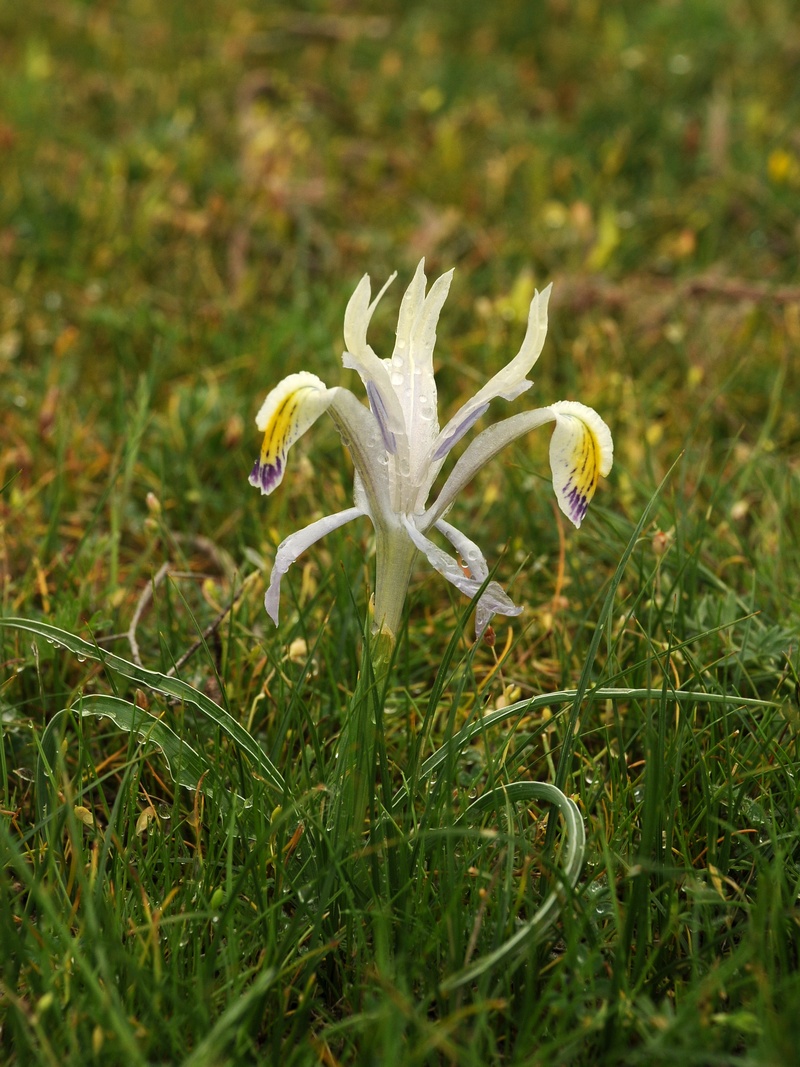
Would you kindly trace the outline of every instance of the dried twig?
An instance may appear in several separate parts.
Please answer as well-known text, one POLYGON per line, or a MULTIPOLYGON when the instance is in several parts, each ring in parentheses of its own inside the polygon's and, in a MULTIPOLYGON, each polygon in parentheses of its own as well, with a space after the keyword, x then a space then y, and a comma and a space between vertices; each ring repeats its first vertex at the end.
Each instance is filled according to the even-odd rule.
MULTIPOLYGON (((172 570, 171 564, 165 563, 160 568, 152 580, 142 591, 137 603, 127 635, 133 661, 139 666, 144 666, 142 662, 136 634, 138 626, 144 613, 151 604, 155 590, 162 584, 167 577, 190 577, 194 579, 204 577, 204 575, 172 570)), ((254 572, 244 580, 228 605, 202 633, 198 639, 179 658, 165 674, 173 677, 177 672, 199 649, 203 647, 240 600, 250 582, 258 573, 254 572)))
POLYGON ((133 661, 139 666, 143 667, 136 635, 137 629, 142 616, 151 603, 155 589, 162 583, 170 572, 170 564, 166 563, 161 566, 151 582, 145 586, 138 600, 127 635, 133 661))
POLYGON ((554 303, 569 306, 578 311, 585 311, 599 304, 620 310, 630 305, 634 297, 649 294, 672 298, 676 302, 688 297, 703 297, 731 301, 765 303, 777 305, 800 304, 800 287, 726 277, 716 274, 704 274, 680 281, 649 276, 633 284, 630 280, 623 286, 614 284, 603 276, 562 277, 554 289, 554 303))
POLYGON ((204 631, 201 635, 167 672, 167 676, 173 676, 199 649, 205 645, 210 637, 216 632, 223 621, 230 613, 241 598, 249 581, 253 578, 251 574, 243 583, 228 605, 204 631))

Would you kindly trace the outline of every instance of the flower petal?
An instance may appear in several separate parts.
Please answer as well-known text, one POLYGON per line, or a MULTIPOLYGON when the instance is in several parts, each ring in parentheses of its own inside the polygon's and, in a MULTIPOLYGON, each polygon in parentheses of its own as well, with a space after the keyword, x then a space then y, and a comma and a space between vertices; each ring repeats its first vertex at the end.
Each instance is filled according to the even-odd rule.
MULTIPOLYGON (((477 545, 469 538, 455 527, 443 520, 439 520, 436 524, 436 528, 443 534, 458 552, 469 571, 471 576, 483 583, 489 575, 489 569, 485 557, 477 545)), ((493 612, 485 595, 480 598, 476 607, 476 631, 479 637, 491 620, 493 612)), ((517 608, 513 614, 518 614, 522 610, 517 608)))
POLYGON ((547 307, 552 287, 551 283, 540 293, 536 292, 530 306, 526 332, 520 351, 505 368, 492 377, 472 398, 463 405, 449 421, 437 438, 432 457, 434 461, 441 461, 485 411, 490 401, 498 397, 507 400, 513 400, 530 387, 531 383, 526 376, 537 360, 543 347, 547 329, 547 307))
POLYGON ((576 526, 580 526, 597 485, 598 477, 609 474, 613 461, 613 443, 608 427, 594 410, 578 402, 562 401, 549 406, 517 414, 488 427, 475 438, 459 458, 435 501, 419 520, 420 528, 426 529, 438 522, 452 504, 455 498, 480 470, 506 446, 532 430, 550 421, 557 423, 551 443, 550 458, 554 487, 560 508, 576 526))
POLYGON ((287 454, 292 445, 316 420, 331 404, 334 394, 317 376, 307 372, 299 372, 286 377, 268 394, 256 418, 257 428, 265 433, 260 454, 249 476, 250 484, 260 488, 263 494, 269 494, 281 483, 284 473, 287 454))
MULTIPOLYGON (((468 597, 473 598, 477 595, 488 573, 487 568, 482 580, 468 576, 455 560, 426 537, 407 516, 402 516, 401 521, 409 536, 417 549, 425 554, 430 564, 444 577, 468 597)), ((520 614, 522 609, 514 604, 497 582, 492 581, 488 584, 480 598, 476 615, 476 633, 479 638, 494 613, 512 616, 520 614)), ((442 532, 452 541, 451 534, 461 541, 465 547, 469 544, 474 550, 478 547, 445 522, 442 532)))
POLYGON ((556 426, 550 443, 550 461, 554 487, 559 506, 576 527, 580 526, 595 492, 600 476, 610 473, 613 462, 613 442, 608 427, 594 410, 578 402, 562 401, 550 406, 556 417, 556 426))
POLYGON ((435 523, 445 514, 464 487, 507 445, 528 432, 549 421, 554 421, 555 415, 549 407, 519 413, 489 426, 474 438, 459 458, 436 499, 420 520, 420 527, 425 530, 435 523))
POLYGON ((397 450, 397 438, 405 433, 405 423, 401 407, 392 385, 387 361, 381 360, 367 342, 367 330, 375 309, 383 294, 396 275, 392 274, 374 300, 370 302, 371 286, 368 274, 363 276, 345 308, 344 335, 346 350, 343 354, 343 367, 357 371, 365 386, 373 413, 378 420, 387 449, 393 453, 397 450))
MULTIPOLYGON (((425 262, 424 258, 419 262, 414 275, 402 298, 398 319, 395 344, 392 358, 393 366, 396 357, 399 353, 403 359, 411 343, 413 328, 425 301, 426 277, 424 272, 425 262)), ((398 365, 402 368, 402 362, 398 365)))
POLYGON ((438 432, 437 393, 433 369, 433 353, 439 316, 451 284, 453 271, 449 271, 436 280, 426 297, 425 288, 424 260, 421 260, 401 303, 395 347, 391 360, 391 383, 399 398, 403 409, 406 427, 409 434, 412 451, 424 458, 438 432))
POLYGON ((277 549, 269 584, 265 597, 265 606, 269 616, 277 627, 279 619, 279 604, 281 579, 298 557, 302 553, 324 536, 364 513, 360 508, 355 507, 322 518, 286 538, 277 549))
POLYGON ((340 387, 330 390, 333 395, 329 410, 343 443, 351 455, 360 489, 360 499, 369 505, 365 509, 376 526, 396 523, 390 499, 390 481, 387 477, 388 462, 382 438, 383 429, 371 411, 364 405, 347 389, 340 387))
POLYGON ((344 319, 344 333, 345 345, 354 358, 371 357, 378 358, 367 343, 366 335, 374 311, 383 295, 396 276, 394 271, 374 299, 370 302, 371 290, 370 276, 366 274, 361 278, 346 307, 344 319))

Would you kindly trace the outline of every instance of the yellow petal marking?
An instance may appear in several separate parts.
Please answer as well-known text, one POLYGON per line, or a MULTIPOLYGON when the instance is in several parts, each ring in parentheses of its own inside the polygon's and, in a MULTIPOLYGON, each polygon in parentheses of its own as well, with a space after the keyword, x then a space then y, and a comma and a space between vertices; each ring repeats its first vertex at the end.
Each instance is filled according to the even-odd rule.
POLYGON ((289 376, 277 385, 266 398, 258 414, 256 421, 258 428, 264 432, 260 456, 256 462, 250 475, 250 483, 260 488, 263 494, 269 494, 281 483, 284 474, 287 454, 292 445, 328 407, 331 401, 331 392, 318 377, 307 372, 300 372, 289 376))

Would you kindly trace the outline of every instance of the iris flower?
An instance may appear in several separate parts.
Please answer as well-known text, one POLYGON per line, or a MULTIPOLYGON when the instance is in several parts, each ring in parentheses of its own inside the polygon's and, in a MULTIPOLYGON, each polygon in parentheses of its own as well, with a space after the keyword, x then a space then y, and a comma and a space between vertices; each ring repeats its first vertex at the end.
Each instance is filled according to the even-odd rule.
POLYGON ((432 487, 453 447, 469 432, 495 399, 514 400, 532 385, 527 376, 540 354, 545 340, 550 285, 532 299, 525 336, 519 352, 439 429, 433 359, 437 323, 452 280, 452 270, 437 279, 428 292, 423 259, 402 299, 393 354, 381 360, 367 341, 368 326, 377 305, 395 274, 372 301, 369 275, 363 277, 345 308, 343 366, 357 371, 366 389, 368 408, 346 387, 329 387, 307 370, 289 375, 268 394, 256 418, 257 426, 264 435, 261 451, 248 480, 264 494, 271 494, 283 480, 289 448, 327 410, 352 458, 355 470, 354 506, 319 519, 283 541, 278 548, 265 601, 266 610, 277 626, 281 578, 298 556, 325 535, 359 516, 367 516, 374 526, 376 554, 374 629, 395 636, 400 626, 404 601, 418 552, 465 596, 473 598, 485 585, 476 606, 476 630, 479 637, 495 613, 512 617, 522 611, 489 575, 487 562, 477 544, 444 519, 458 494, 500 450, 539 425, 554 422, 549 454, 553 485, 560 509, 579 528, 599 481, 612 467, 613 448, 610 430, 593 409, 570 400, 509 416, 479 432, 460 456, 432 503, 428 503, 432 487), (428 535, 435 528, 456 551, 461 562, 438 546, 428 535))

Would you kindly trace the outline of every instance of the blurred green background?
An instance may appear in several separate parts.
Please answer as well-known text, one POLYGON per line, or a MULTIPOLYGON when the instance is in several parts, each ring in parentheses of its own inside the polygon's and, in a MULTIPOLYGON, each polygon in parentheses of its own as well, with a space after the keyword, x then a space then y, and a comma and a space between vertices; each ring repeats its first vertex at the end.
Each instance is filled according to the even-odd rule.
MULTIPOLYGON (((651 463, 655 477, 673 459, 702 411, 698 448, 737 438, 742 449, 754 444, 770 416, 770 385, 780 376, 783 404, 772 416, 769 437, 788 449, 797 441, 796 372, 789 354, 800 335, 796 295, 798 260, 800 26, 792 3, 767 2, 519 3, 394 4, 90 3, 34 1, 0 7, 0 371, 8 412, 3 421, 3 482, 16 477, 6 501, 46 523, 55 484, 81 530, 119 450, 140 387, 150 422, 136 479, 159 495, 176 526, 233 542, 259 508, 241 487, 256 444, 250 420, 263 394, 283 372, 303 368, 337 379, 343 303, 365 270, 377 281, 399 268, 402 283, 423 254, 432 274, 456 265, 456 285, 442 324, 440 355, 446 402, 515 352, 532 286, 555 281, 550 348, 537 370, 541 396, 573 395, 598 406, 616 432, 619 462, 617 495, 651 463)), ((376 327, 390 333, 392 311, 381 309, 376 327)), ((49 553, 71 538, 48 530, 49 553)), ((142 518, 143 493, 136 492, 129 505, 142 518)))

